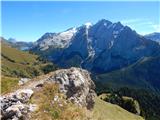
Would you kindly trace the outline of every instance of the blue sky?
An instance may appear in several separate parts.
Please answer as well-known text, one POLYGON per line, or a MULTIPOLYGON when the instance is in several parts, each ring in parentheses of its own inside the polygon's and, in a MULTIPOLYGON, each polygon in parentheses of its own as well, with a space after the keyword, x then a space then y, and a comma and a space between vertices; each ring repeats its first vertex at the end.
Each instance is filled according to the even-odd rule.
POLYGON ((23 41, 35 41, 42 36, 45 32, 60 32, 72 27, 77 27, 87 22, 95 23, 99 20, 104 18, 113 22, 121 21, 125 25, 127 25, 141 34, 145 34, 160 31, 160 2, 147 2, 143 1, 139 2, 81 2, 55 2, 51 1, 46 2, 40 1, 20 2, 9 2, 5 1, 7 2, 2 2, 2 11, 1 16, 2 22, 2 36, 8 39, 11 37, 23 41))

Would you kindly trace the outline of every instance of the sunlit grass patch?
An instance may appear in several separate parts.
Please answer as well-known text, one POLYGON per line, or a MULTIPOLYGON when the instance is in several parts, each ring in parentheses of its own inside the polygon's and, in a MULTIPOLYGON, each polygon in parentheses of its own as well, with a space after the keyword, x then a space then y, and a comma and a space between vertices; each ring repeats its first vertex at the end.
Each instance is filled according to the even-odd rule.
POLYGON ((18 84, 19 78, 8 77, 2 76, 1 79, 1 92, 2 94, 10 92, 13 90, 15 90, 18 86, 18 84))

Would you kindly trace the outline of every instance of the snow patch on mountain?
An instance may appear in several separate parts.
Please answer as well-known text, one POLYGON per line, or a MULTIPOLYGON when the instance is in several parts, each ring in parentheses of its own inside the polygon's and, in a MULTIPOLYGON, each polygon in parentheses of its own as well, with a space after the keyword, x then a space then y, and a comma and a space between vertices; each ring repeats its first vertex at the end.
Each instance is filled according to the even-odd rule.
POLYGON ((92 25, 93 24, 89 22, 85 24, 86 26, 86 38, 88 43, 87 47, 88 46, 87 50, 88 48, 88 57, 85 59, 92 58, 93 58, 95 54, 95 51, 93 47, 92 46, 92 39, 88 37, 90 36, 88 35, 89 33, 89 29, 92 25))
POLYGON ((114 40, 112 40, 109 45, 109 49, 111 49, 114 44, 114 40))
POLYGON ((107 23, 104 23, 104 26, 107 26, 107 23))
POLYGON ((85 25, 87 29, 91 26, 92 26, 92 23, 91 22, 87 22, 86 24, 85 22, 85 25))
POLYGON ((95 54, 95 51, 93 47, 92 46, 92 40, 90 39, 88 39, 88 58, 93 58, 95 54))
POLYGON ((63 48, 68 47, 70 42, 71 42, 73 36, 76 34, 77 30, 76 28, 73 28, 69 29, 66 31, 59 33, 54 34, 50 34, 50 35, 45 37, 45 39, 42 35, 43 39, 43 40, 38 43, 41 50, 44 50, 42 51, 49 49, 50 45, 51 46, 55 48, 63 48))
POLYGON ((75 28, 73 28, 69 30, 61 33, 59 35, 65 40, 71 39, 73 35, 77 32, 77 29, 75 28))
POLYGON ((116 38, 117 38, 117 37, 119 33, 119 31, 113 31, 113 37, 116 38))

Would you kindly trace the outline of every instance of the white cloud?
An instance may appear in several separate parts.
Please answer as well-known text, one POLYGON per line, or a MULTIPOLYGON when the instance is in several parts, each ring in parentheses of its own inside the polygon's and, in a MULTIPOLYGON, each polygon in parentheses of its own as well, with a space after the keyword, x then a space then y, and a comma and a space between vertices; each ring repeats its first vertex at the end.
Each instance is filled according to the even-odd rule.
POLYGON ((157 24, 153 24, 152 27, 154 28, 156 32, 160 32, 160 24, 155 25, 157 24))
POLYGON ((135 18, 137 19, 130 19, 122 20, 120 21, 124 24, 136 23, 142 21, 142 19, 135 18))
POLYGON ((137 18, 133 19, 129 19, 121 20, 121 22, 125 25, 129 26, 133 29, 135 29, 138 33, 142 34, 146 34, 154 32, 160 32, 160 24, 156 23, 153 22, 148 19, 142 19, 137 18))
POLYGON ((124 24, 128 24, 137 25, 153 25, 153 23, 149 20, 145 19, 141 19, 138 18, 134 19, 128 19, 120 21, 124 24))

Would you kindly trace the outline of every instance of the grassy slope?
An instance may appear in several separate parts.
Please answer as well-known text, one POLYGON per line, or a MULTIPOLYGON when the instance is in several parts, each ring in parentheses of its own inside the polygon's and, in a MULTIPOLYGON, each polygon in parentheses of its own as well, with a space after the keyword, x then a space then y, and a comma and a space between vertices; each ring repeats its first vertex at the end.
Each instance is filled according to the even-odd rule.
POLYGON ((155 57, 153 58, 147 58, 143 59, 132 65, 123 69, 104 74, 99 75, 97 81, 97 91, 100 92, 117 91, 116 93, 120 94, 123 96, 128 96, 132 97, 137 100, 140 104, 141 109, 143 113, 141 114, 146 117, 146 120, 159 120, 160 117, 159 112, 159 107, 155 107, 160 105, 158 101, 159 99, 160 84, 158 84, 160 81, 160 69, 159 71, 160 65, 160 57, 155 57), (154 91, 158 91, 159 92, 154 92, 154 91), (111 88, 110 90, 108 89, 111 88))
POLYGON ((95 106, 93 112, 93 116, 94 120, 143 120, 143 118, 134 114, 131 113, 116 105, 111 104, 99 99, 100 98, 96 98, 95 106))
POLYGON ((19 78, 21 77, 25 77, 32 78, 32 77, 40 75, 56 69, 56 66, 53 64, 49 62, 43 61, 45 60, 40 60, 38 56, 36 55, 31 54, 27 52, 21 51, 11 47, 9 43, 5 42, 5 40, 2 40, 1 43, 1 75, 2 73, 1 82, 1 92, 4 93, 8 92, 14 89, 14 86, 17 86, 19 78))
POLYGON ((14 89, 18 89, 16 87, 18 83, 19 79, 18 78, 8 77, 2 76, 1 79, 2 79, 1 84, 0 88, 1 86, 1 93, 3 93, 4 94, 9 92, 14 89))
POLYGON ((159 72, 160 64, 160 57, 157 57, 153 58, 146 58, 134 64, 120 70, 114 71, 113 72, 104 74, 98 75, 97 80, 98 81, 103 83, 110 87, 115 88, 127 87, 136 88, 143 88, 151 90, 156 89, 160 89, 160 85, 158 84, 156 84, 160 82, 160 70, 159 72))
POLYGON ((33 77, 44 73, 44 71, 42 69, 46 67, 48 65, 52 65, 54 68, 55 66, 51 64, 53 63, 46 62, 39 60, 37 55, 30 54, 30 53, 18 50, 9 46, 7 43, 3 42, 1 43, 2 49, 2 53, 1 51, 2 57, 2 75, 6 76, 17 77, 33 77))
POLYGON ((121 106, 121 107, 130 112, 136 114, 140 114, 141 111, 138 101, 134 99, 131 97, 125 96, 121 96, 117 94, 112 94, 114 93, 110 94, 112 93, 103 93, 97 97, 99 97, 99 98, 107 102, 121 106))

